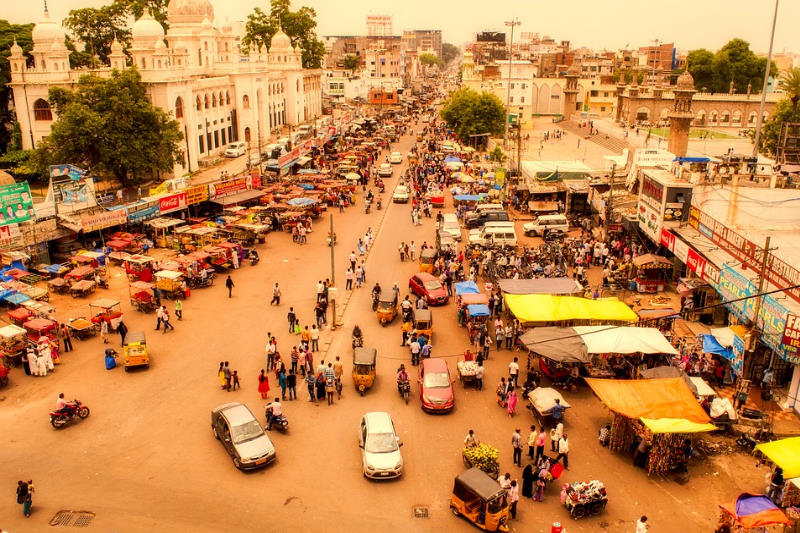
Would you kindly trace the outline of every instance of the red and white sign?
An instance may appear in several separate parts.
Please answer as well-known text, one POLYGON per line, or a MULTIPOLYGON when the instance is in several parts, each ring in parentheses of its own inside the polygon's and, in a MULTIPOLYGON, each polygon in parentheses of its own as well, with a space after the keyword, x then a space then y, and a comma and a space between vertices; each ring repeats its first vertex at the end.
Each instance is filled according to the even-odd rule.
POLYGON ((662 229, 660 243, 667 249, 671 252, 674 252, 676 239, 675 235, 666 229, 662 229))
POLYGON ((5 250, 11 249, 21 245, 22 234, 17 223, 13 223, 4 226, 0 226, 0 249, 5 250))
POLYGON ((705 270, 706 264, 706 260, 702 257, 693 249, 689 248, 688 253, 687 260, 686 264, 689 269, 694 272, 697 276, 702 278, 705 270))
POLYGON ((783 331, 782 340, 783 345, 790 348, 793 353, 797 353, 800 348, 800 317, 793 314, 787 314, 786 319, 785 326, 783 331))
POLYGON ((180 210, 187 207, 187 195, 185 191, 180 193, 174 194, 160 198, 159 201, 159 212, 162 214, 168 213, 180 210))

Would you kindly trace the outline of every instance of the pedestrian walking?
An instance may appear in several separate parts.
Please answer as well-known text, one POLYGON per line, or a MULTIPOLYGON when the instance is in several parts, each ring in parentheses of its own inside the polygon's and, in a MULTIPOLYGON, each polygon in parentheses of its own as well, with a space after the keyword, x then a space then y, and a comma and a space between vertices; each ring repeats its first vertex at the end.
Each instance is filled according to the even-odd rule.
POLYGON ((635 533, 646 533, 649 531, 650 525, 648 522, 648 517, 643 515, 636 522, 635 529, 635 533))
POLYGON ((521 466, 522 444, 522 438, 520 433, 520 429, 516 429, 512 435, 513 461, 514 465, 521 466))
POLYGON ((482 364, 479 364, 475 374, 476 382, 476 386, 477 390, 482 390, 483 381, 484 373, 484 368, 482 364))
POLYGON ((316 325, 312 325, 309 333, 310 337, 311 347, 311 351, 319 351, 319 330, 316 325))
POLYGON ((568 457, 569 449, 568 438, 566 433, 564 433, 559 440, 558 445, 558 455, 555 461, 556 462, 563 459, 564 468, 568 470, 568 457))
POLYGON ((178 320, 181 321, 182 319, 182 314, 183 304, 181 300, 180 299, 176 299, 174 303, 174 308, 175 314, 178 320))
POLYGON ((297 319, 296 315, 293 309, 293 307, 290 307, 288 312, 287 315, 287 319, 289 327, 289 333, 294 333, 295 329, 295 326, 297 319))
POLYGON ((512 519, 516 519, 517 504, 519 500, 519 487, 516 480, 512 480, 510 488, 508 492, 509 500, 509 511, 512 519))
POLYGON ((157 321, 155 331, 158 331, 161 327, 163 320, 163 310, 164 306, 163 305, 159 305, 158 304, 156 313, 157 321))
POLYGON ((231 389, 231 379, 232 375, 229 366, 229 362, 225 360, 223 368, 223 374, 225 382, 224 386, 225 390, 229 392, 231 389))
POLYGON ((232 296, 232 290, 234 287, 234 283, 230 275, 228 275, 225 282, 225 286, 227 289, 229 293, 229 298, 233 297, 232 296))
POLYGON ((518 386, 518 378, 519 370, 518 357, 514 357, 512 362, 509 365, 509 382, 514 386, 518 386))
POLYGON ((268 377, 265 373, 265 369, 262 369, 258 378, 258 390, 261 395, 261 399, 267 399, 269 391, 270 390, 268 377))
POLYGON ((307 386, 309 397, 309 401, 316 403, 315 392, 315 384, 316 380, 313 374, 314 373, 310 371, 306 373, 304 380, 307 386))
POLYGON ((232 390, 234 391, 240 388, 240 384, 239 380, 238 371, 234 370, 232 374, 232 390))
POLYGON ((515 415, 516 407, 518 402, 518 398, 515 390, 513 386, 510 386, 508 394, 506 399, 507 405, 507 410, 510 417, 512 417, 515 415))
POLYGON ((354 275, 353 269, 352 267, 347 269, 345 274, 346 278, 346 285, 345 289, 348 290, 352 290, 353 285, 353 281, 354 275))
POLYGON ((292 370, 286 377, 287 388, 288 392, 289 400, 297 400, 296 391, 296 385, 297 379, 296 372, 292 370))
POLYGON ((66 324, 61 324, 60 330, 64 346, 64 351, 65 353, 73 350, 70 331, 66 324))
POLYGON ((538 435, 536 441, 536 454, 534 460, 538 463, 539 459, 544 457, 544 450, 547 436, 544 430, 544 426, 540 426, 538 435))
POLYGON ((276 282, 273 288, 272 295, 272 300, 270 301, 270 305, 280 305, 281 291, 281 290, 278 283, 276 282))
POLYGON ((527 441, 528 449, 528 456, 530 460, 534 459, 536 447, 536 443, 538 436, 535 425, 530 425, 530 431, 529 436, 527 441))
POLYGON ((162 311, 162 317, 163 329, 162 334, 166 333, 167 329, 174 330, 174 326, 171 325, 170 320, 170 316, 166 306, 163 306, 162 311))
MULTIPOLYGON (((108 343, 108 339, 109 331, 108 322, 105 320, 101 320, 100 323, 100 329, 101 337, 103 340, 103 344, 107 344, 108 343)), ((159 321, 161 320, 159 317, 159 321)))
POLYGON ((224 373, 224 362, 221 361, 219 364, 218 373, 218 378, 220 383, 221 389, 225 390, 226 381, 224 373))
POLYGON ((281 368, 278 374, 278 379, 279 385, 281 389, 281 400, 286 400, 287 381, 286 376, 287 378, 285 366, 284 368, 281 368))
MULTIPOLYGON (((28 496, 29 492, 29 488, 27 483, 19 479, 18 484, 16 491, 16 495, 17 503, 24 506, 26 500, 28 496)), ((24 507, 23 508, 23 514, 24 512, 24 507)))

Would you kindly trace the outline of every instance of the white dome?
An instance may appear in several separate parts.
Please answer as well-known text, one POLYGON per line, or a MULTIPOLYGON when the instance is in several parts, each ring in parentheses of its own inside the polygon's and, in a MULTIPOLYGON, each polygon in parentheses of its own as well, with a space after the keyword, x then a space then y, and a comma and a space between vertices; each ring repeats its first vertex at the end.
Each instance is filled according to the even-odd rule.
POLYGON ((270 52, 281 51, 288 51, 291 46, 291 40, 281 29, 277 33, 272 36, 270 44, 270 52))
POLYGON ((36 24, 32 31, 32 39, 35 45, 39 44, 44 45, 50 45, 54 41, 59 40, 63 42, 65 38, 65 32, 61 25, 51 20, 48 11, 45 10, 43 20, 36 24))
POLYGON ((10 49, 11 55, 14 56, 18 56, 23 54, 23 50, 21 46, 19 46, 15 38, 10 49))
POLYGON ((134 43, 148 44, 154 46, 156 41, 162 39, 165 35, 164 30, 160 23, 154 19, 150 13, 148 11, 133 24, 131 32, 134 43))
POLYGON ((168 7, 168 19, 170 22, 201 23, 205 17, 211 21, 215 20, 213 7, 209 0, 170 0, 168 7))

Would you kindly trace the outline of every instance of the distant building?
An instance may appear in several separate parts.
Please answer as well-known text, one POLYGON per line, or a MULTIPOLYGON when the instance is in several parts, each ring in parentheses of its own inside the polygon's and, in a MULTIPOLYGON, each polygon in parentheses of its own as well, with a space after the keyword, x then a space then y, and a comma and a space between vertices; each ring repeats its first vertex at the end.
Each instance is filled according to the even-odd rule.
POLYGON ((392 16, 382 15, 368 15, 366 18, 366 26, 367 36, 372 37, 385 37, 393 35, 393 25, 392 16))

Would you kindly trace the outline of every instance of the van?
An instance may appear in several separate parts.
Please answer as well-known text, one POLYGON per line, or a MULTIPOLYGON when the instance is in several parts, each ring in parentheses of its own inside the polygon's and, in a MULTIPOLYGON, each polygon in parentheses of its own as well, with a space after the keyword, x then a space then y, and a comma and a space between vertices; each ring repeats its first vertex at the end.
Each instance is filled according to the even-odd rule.
MULTIPOLYGON (((488 203, 486 204, 480 204, 476 205, 473 211, 467 213, 465 218, 465 222, 469 225, 470 220, 478 218, 482 213, 490 211, 504 211, 502 204, 494 203, 488 203)), ((473 227, 481 226, 478 224, 473 227)))
POLYGON ((478 228, 492 222, 507 222, 511 220, 507 212, 503 211, 496 211, 492 210, 479 213, 477 216, 467 219, 466 224, 467 228, 478 228))
POLYGON ((225 152, 225 156, 233 158, 238 157, 245 154, 247 150, 246 143, 244 142, 234 142, 227 145, 225 152))
POLYGON ((457 241, 461 242, 462 234, 461 227, 457 217, 454 213, 445 213, 443 217, 442 223, 440 228, 442 232, 447 234, 457 241))
POLYGON ((494 222, 485 224, 482 228, 470 231, 469 238, 469 244, 475 246, 483 247, 495 245, 515 247, 517 244, 517 238, 513 223, 508 223, 494 222))
POLYGON ((555 215, 543 215, 538 217, 535 221, 523 224, 523 230, 526 236, 543 236, 544 232, 548 230, 560 230, 567 234, 569 227, 568 221, 565 215, 561 214, 555 215))

